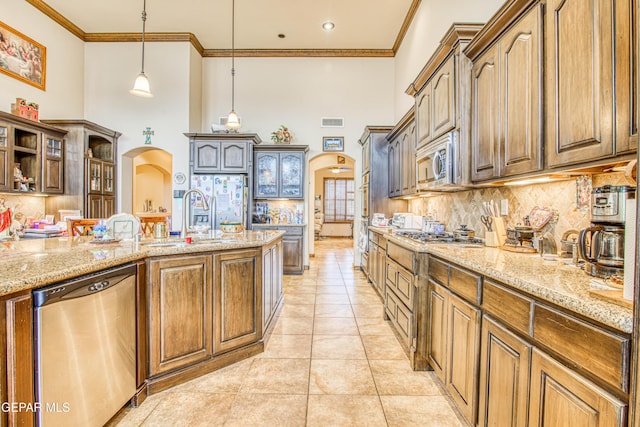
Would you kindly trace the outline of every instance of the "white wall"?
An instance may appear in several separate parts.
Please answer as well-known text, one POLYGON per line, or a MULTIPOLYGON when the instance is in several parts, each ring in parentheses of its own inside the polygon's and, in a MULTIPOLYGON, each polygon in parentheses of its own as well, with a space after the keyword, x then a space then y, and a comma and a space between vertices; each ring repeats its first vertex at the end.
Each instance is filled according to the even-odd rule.
POLYGON ((18 97, 24 98, 31 102, 37 102, 40 106, 40 119, 74 118, 83 118, 83 91, 84 43, 79 39, 40 12, 25 1, 3 0, 1 6, 1 21, 46 47, 46 82, 45 91, 8 76, 0 73, 0 111, 11 112, 11 104, 18 97))
POLYGON ((394 108, 396 122, 413 106, 413 98, 404 92, 413 81, 439 45, 442 38, 454 22, 461 23, 483 23, 493 16, 505 0, 449 0, 445 1, 422 1, 409 29, 395 57, 394 108))

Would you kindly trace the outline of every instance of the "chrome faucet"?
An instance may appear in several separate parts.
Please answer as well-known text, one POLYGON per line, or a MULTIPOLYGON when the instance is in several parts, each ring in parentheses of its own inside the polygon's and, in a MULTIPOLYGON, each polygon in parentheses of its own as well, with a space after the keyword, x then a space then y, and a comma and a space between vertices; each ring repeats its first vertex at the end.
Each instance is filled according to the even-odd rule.
POLYGON ((187 225, 187 213, 188 207, 191 203, 188 203, 188 196, 192 193, 198 193, 202 198, 204 211, 208 211, 210 208, 205 195, 201 190, 197 189, 190 189, 184 193, 183 198, 182 224, 180 236, 185 238, 188 230, 187 225))

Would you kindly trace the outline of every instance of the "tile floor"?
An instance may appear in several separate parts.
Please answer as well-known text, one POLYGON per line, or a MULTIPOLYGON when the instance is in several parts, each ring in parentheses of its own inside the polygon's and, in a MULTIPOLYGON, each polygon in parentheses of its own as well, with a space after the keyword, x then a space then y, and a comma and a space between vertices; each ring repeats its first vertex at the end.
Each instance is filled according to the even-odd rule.
POLYGON ((383 321, 381 301, 362 273, 353 269, 353 239, 326 239, 315 242, 316 257, 311 258, 310 269, 301 276, 284 276, 284 305, 264 353, 149 397, 139 408, 127 410, 115 424, 119 426, 267 426, 271 427, 288 426, 464 426, 432 372, 412 372, 406 356, 387 322, 383 321))

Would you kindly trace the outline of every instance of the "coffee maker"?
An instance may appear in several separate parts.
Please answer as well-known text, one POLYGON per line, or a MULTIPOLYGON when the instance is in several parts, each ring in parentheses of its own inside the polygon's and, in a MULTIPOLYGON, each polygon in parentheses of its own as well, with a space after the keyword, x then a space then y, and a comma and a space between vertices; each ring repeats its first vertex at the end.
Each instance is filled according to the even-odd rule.
POLYGON ((606 185, 606 186, 594 188, 591 197, 591 226, 580 231, 577 246, 579 256, 586 261, 585 266, 585 271, 592 276, 603 278, 615 276, 622 278, 624 269, 624 234, 626 199, 635 199, 635 188, 630 186, 616 186, 606 185))

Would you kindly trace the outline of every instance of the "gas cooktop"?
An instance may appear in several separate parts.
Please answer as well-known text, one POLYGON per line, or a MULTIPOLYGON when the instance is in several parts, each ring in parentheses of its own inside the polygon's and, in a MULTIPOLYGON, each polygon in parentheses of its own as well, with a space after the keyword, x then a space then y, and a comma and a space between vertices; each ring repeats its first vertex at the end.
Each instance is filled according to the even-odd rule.
POLYGON ((455 240, 453 233, 448 232, 440 233, 431 233, 415 231, 401 231, 394 231, 393 234, 425 243, 444 243, 465 244, 482 245, 484 240, 477 238, 473 238, 461 240, 461 239, 455 240))

